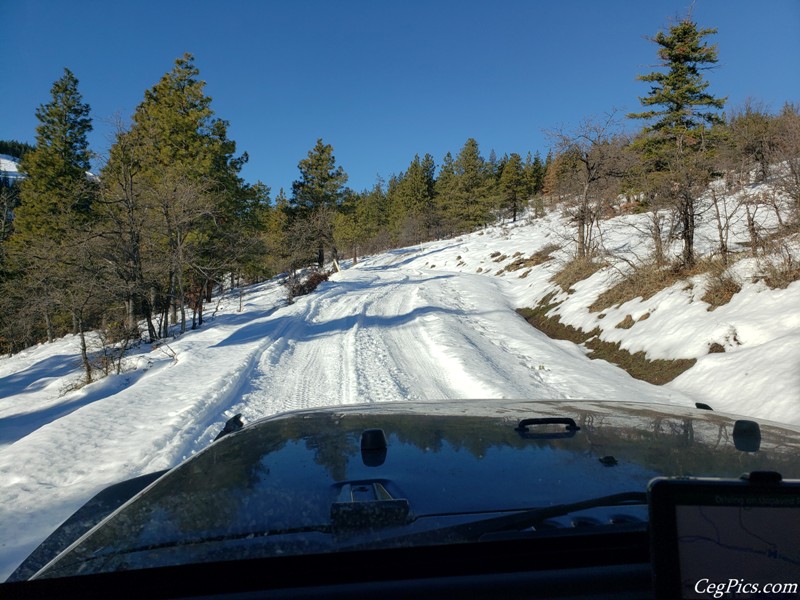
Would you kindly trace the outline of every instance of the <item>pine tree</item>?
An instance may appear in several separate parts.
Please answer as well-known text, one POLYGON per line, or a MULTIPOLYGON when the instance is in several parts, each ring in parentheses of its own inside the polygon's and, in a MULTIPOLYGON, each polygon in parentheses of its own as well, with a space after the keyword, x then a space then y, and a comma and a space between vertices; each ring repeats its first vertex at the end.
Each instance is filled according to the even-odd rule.
POLYGON ((442 231, 442 235, 448 235, 458 233, 458 220, 456 211, 454 206, 457 193, 456 188, 457 183, 455 171, 454 160, 451 153, 447 152, 443 159, 439 174, 435 184, 437 213, 440 215, 442 231))
POLYGON ((390 215, 395 241, 401 245, 418 243, 427 238, 430 222, 428 212, 433 208, 433 189, 434 183, 431 172, 434 168, 431 156, 426 154, 426 161, 421 160, 416 154, 407 171, 398 177, 395 185, 391 187, 390 202, 390 215))
POLYGON ((90 155, 87 136, 92 129, 89 104, 84 103, 78 88, 78 80, 69 69, 65 69, 63 77, 56 81, 51 89, 52 100, 35 110, 38 121, 35 150, 26 153, 20 163, 20 171, 27 176, 20 184, 20 205, 15 214, 14 225, 17 239, 23 246, 43 237, 57 239, 64 235, 74 219, 87 215, 91 201, 91 186, 86 174, 90 167, 90 155))
POLYGON ((234 157, 235 143, 227 137, 227 122, 215 117, 192 56, 187 53, 148 91, 133 115, 133 123, 129 131, 120 131, 103 175, 106 198, 106 221, 113 224, 125 244, 118 247, 119 270, 126 289, 130 321, 140 309, 148 319, 151 337, 167 334, 170 319, 177 323, 179 310, 181 330, 186 328, 185 300, 200 297, 212 281, 226 272, 235 273, 253 262, 252 247, 240 241, 250 238, 262 219, 258 212, 266 201, 263 186, 246 187, 237 175, 248 156, 234 157), (161 330, 155 330, 150 322, 150 311, 161 312, 161 330))
MULTIPOLYGON (((68 68, 51 89, 52 100, 35 110, 38 121, 35 149, 25 153, 19 168, 27 176, 20 184, 20 204, 14 212, 14 230, 9 242, 10 257, 21 275, 13 283, 24 289, 30 302, 44 315, 47 337, 52 340, 59 320, 63 326, 71 319, 73 332, 79 336, 86 382, 91 381, 92 372, 84 333, 102 309, 103 302, 99 297, 104 294, 105 267, 92 231, 94 216, 91 210, 97 186, 87 173, 91 158, 87 137, 92 128, 89 107, 78 90, 78 80, 68 68)), ((19 307, 22 314, 27 307, 19 307)))
POLYGON ((544 208, 543 195, 546 170, 545 163, 542 161, 540 153, 536 151, 532 159, 529 151, 523 168, 526 178, 527 184, 527 199, 533 199, 534 217, 540 217, 544 216, 544 208))
POLYGON ((502 171, 499 184, 501 201, 501 208, 511 214, 512 222, 516 222, 518 215, 527 199, 528 181, 527 183, 520 155, 516 153, 512 153, 509 157, 502 171))
POLYGON ((492 184, 494 177, 489 171, 479 149, 478 144, 474 139, 468 138, 455 160, 448 151, 443 163, 436 186, 439 208, 446 234, 455 234, 472 230, 487 223, 491 217, 493 195, 492 184))
POLYGON ((524 169, 528 184, 528 194, 531 196, 542 193, 546 169, 540 154, 537 150, 531 160, 530 151, 526 158, 524 169))
POLYGON ((341 202, 348 177, 341 166, 337 166, 331 145, 323 143, 323 139, 318 139, 314 148, 309 151, 307 158, 301 160, 298 166, 301 178, 293 182, 292 187, 293 195, 291 205, 294 210, 294 216, 312 232, 310 236, 317 251, 317 264, 321 270, 325 264, 325 248, 330 246, 336 259, 336 248, 333 237, 333 217, 341 202))
POLYGON ((723 108, 725 99, 712 96, 706 91, 710 84, 703 78, 702 71, 717 62, 717 47, 704 42, 703 38, 716 33, 716 29, 699 29, 688 16, 665 32, 659 32, 652 40, 659 46, 658 53, 662 70, 639 76, 638 79, 651 84, 650 93, 639 100, 648 110, 630 114, 631 118, 650 121, 637 145, 654 174, 653 185, 660 189, 653 195, 660 195, 675 207, 681 224, 681 235, 683 243, 682 265, 688 267, 694 264, 695 197, 705 186, 710 175, 709 154, 712 147, 707 126, 723 122, 717 112, 723 108))
POLYGON ((388 222, 388 199, 384 187, 384 182, 379 178, 371 190, 361 193, 356 206, 356 218, 364 240, 363 244, 365 251, 380 251, 389 247, 388 222))
POLYGON ((0 154, 5 154, 17 158, 21 158, 35 147, 27 143, 14 140, 0 140, 0 154))
POLYGON ((435 187, 436 185, 436 166, 432 154, 426 153, 422 160, 421 166, 426 186, 425 201, 423 208, 423 218, 426 237, 430 239, 438 237, 441 224, 441 217, 437 210, 438 204, 437 204, 435 187))

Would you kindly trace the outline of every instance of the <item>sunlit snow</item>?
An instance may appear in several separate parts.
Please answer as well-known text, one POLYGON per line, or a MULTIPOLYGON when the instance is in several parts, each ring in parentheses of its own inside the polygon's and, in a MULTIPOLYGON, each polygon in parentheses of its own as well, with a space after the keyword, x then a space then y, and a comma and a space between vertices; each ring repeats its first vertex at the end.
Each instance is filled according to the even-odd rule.
MULTIPOLYGON (((285 289, 275 280, 243 289, 241 312, 238 291, 223 297, 203 328, 157 344, 140 346, 128 356, 126 371, 70 392, 70 386, 81 377, 77 339, 70 336, 0 360, 0 580, 5 579, 35 546, 92 495, 110 483, 174 465, 211 442, 228 417, 242 412, 245 423, 286 410, 343 404, 453 398, 596 399, 662 403, 691 406, 698 400, 721 410, 800 426, 800 281, 775 291, 750 276, 760 268, 755 260, 738 264, 743 287, 731 302, 712 311, 701 300, 702 280, 691 289, 676 284, 645 301, 639 298, 605 311, 602 318, 586 308, 617 273, 609 268, 576 285, 573 294, 559 293, 561 319, 587 331, 600 326, 602 339, 619 342, 629 351, 647 350, 649 358, 699 358, 695 366, 666 386, 650 386, 606 362, 589 360, 584 349, 568 342, 552 340, 526 324, 513 309, 532 305, 557 288, 548 280, 568 256, 564 250, 555 259, 529 270, 499 272, 517 251, 527 256, 551 244, 565 244, 565 223, 556 212, 544 218, 498 226, 465 236, 385 253, 350 264, 311 294, 287 306, 285 289), (614 326, 629 314, 636 319, 647 312, 650 317, 625 330, 614 326), (725 347, 725 353, 707 354, 712 342, 725 347), (496 251, 507 257, 496 263, 496 251)), ((606 223, 605 247, 636 252, 627 216, 606 223)))

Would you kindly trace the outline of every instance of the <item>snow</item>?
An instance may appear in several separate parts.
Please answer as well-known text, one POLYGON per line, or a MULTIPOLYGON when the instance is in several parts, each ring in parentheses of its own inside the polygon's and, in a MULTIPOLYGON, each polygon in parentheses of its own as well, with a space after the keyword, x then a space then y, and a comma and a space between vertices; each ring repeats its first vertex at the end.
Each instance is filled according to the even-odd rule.
POLYGON ((16 158, 9 155, 0 154, 0 177, 6 177, 12 180, 21 178, 21 174, 19 172, 19 159, 16 158))
MULTIPOLYGON (((675 285, 646 300, 638 298, 604 311, 603 319, 586 308, 617 275, 615 269, 600 270, 567 294, 548 280, 569 256, 564 249, 554 252, 555 259, 532 268, 498 273, 520 253, 525 257, 552 244, 563 245, 568 232, 562 216, 555 211, 546 217, 493 227, 462 237, 389 252, 350 264, 311 294, 287 305, 284 289, 277 280, 245 288, 240 312, 238 292, 221 298, 218 312, 200 329, 155 345, 142 345, 129 354, 124 372, 74 390, 80 371, 78 341, 72 335, 0 360, 0 580, 4 579, 45 537, 95 493, 110 483, 172 466, 208 445, 230 416, 241 412, 245 422, 293 409, 370 402, 471 398, 623 400, 693 406, 697 400, 721 410, 800 426, 800 281, 778 291, 747 278, 759 268, 753 261, 737 263, 744 286, 729 303, 710 312, 702 298, 704 279, 675 285), (618 342, 631 351, 646 350, 650 358, 698 358, 696 365, 664 387, 636 380, 612 364, 589 360, 583 347, 549 338, 527 325, 514 309, 534 305, 551 292, 561 303, 556 310, 564 321, 587 331, 599 326, 601 339, 618 342), (628 313, 635 319, 650 314, 628 330, 615 327, 628 313), (707 354, 711 342, 724 346, 725 353, 707 354)), ((641 253, 641 241, 630 233, 636 217, 625 216, 606 223, 605 243, 618 252, 641 253)))

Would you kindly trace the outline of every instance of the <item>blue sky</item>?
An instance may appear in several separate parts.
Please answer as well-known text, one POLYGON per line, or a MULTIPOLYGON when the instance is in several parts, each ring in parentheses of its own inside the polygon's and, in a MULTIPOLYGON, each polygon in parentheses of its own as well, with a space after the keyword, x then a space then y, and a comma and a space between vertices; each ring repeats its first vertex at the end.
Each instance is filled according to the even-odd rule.
MULTIPOLYGON (((646 39, 688 13, 690 0, 405 1, 178 1, 0 0, 0 52, 3 62, 0 98, 0 139, 35 140, 35 107, 48 101, 50 87, 68 66, 78 78, 84 99, 91 105, 95 128, 89 143, 101 155, 110 147, 111 121, 116 114, 127 120, 144 95, 185 51, 193 54, 217 116, 230 122, 229 136, 251 157, 242 174, 250 183, 260 179, 276 192, 298 177, 297 165, 319 137, 330 143, 356 191, 371 187, 379 175, 385 178, 406 168, 415 154, 432 153, 438 165, 448 150, 455 155, 469 136, 477 139, 483 155, 548 150, 547 129, 574 126, 580 119, 615 109, 635 111, 648 87, 635 78, 656 66, 656 45, 646 39)), ((800 102, 800 0, 694 0, 691 14, 701 27, 718 27, 719 66, 708 73, 711 94, 728 97, 728 107, 739 107, 750 97, 777 111, 785 101, 800 102)))

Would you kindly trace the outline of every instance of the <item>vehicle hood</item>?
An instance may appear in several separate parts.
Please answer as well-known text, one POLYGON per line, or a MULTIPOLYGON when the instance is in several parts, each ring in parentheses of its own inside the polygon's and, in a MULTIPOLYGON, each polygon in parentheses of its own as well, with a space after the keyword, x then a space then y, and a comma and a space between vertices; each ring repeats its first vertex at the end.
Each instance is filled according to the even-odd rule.
MULTIPOLYGON (((777 470, 786 478, 800 478, 800 432, 768 422, 744 427, 733 417, 709 411, 648 404, 600 402, 450 401, 433 403, 388 403, 293 412, 266 418, 225 437, 159 479, 92 530, 43 571, 48 576, 131 568, 160 564, 226 558, 232 544, 238 548, 235 558, 256 555, 330 551, 406 527, 430 528, 455 519, 572 502, 624 492, 642 492, 655 476, 735 477, 754 470, 777 470), (377 526, 358 525, 366 513, 358 512, 354 521, 348 507, 391 506, 403 513, 375 514, 377 526), (362 433, 380 428, 385 436, 386 448, 362 449, 362 433), (544 418, 573 419, 575 427, 558 424, 519 427, 521 420, 544 418)), ((646 508, 640 508, 634 517, 646 520, 646 508)))

